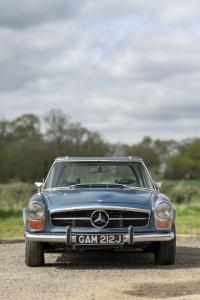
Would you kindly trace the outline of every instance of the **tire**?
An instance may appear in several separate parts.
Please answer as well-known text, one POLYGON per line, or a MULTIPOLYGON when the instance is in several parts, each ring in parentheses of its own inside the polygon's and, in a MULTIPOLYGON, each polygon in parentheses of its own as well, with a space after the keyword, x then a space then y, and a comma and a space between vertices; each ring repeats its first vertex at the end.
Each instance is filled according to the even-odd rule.
POLYGON ((155 245, 154 254, 155 260, 155 264, 160 265, 173 265, 175 261, 176 251, 176 235, 175 238, 173 240, 164 242, 160 242, 155 245))
POLYGON ((38 242, 33 242, 26 239, 25 242, 25 264, 30 267, 36 267, 43 266, 44 264, 44 249, 42 243, 38 242))

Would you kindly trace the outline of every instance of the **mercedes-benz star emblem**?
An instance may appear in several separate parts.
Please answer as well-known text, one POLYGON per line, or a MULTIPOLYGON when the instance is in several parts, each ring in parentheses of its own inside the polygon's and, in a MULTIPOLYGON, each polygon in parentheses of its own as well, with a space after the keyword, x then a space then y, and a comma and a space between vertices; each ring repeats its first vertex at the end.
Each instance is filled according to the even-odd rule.
POLYGON ((106 211, 102 210, 98 210, 94 211, 91 215, 91 223, 94 227, 99 228, 103 228, 107 226, 109 222, 109 216, 106 211))

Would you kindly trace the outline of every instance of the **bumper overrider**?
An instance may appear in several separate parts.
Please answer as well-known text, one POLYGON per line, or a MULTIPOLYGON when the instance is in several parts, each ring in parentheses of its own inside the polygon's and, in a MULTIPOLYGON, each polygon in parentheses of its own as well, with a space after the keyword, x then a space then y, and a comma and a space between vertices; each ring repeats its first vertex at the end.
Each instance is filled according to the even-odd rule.
MULTIPOLYGON (((39 242, 58 243, 64 243, 68 246, 76 245, 76 238, 77 234, 72 232, 71 227, 67 225, 66 229, 66 233, 42 233, 26 232, 25 234, 25 238, 31 241, 39 242)), ((134 232, 133 228, 134 227, 130 226, 127 233, 123 233, 124 241, 123 245, 124 244, 129 245, 133 245, 134 243, 147 242, 154 242, 169 241, 175 238, 175 235, 173 231, 169 232, 143 233, 134 232)), ((105 232, 103 233, 99 232, 97 233, 92 232, 86 234, 94 234, 96 235, 105 234, 105 232)))

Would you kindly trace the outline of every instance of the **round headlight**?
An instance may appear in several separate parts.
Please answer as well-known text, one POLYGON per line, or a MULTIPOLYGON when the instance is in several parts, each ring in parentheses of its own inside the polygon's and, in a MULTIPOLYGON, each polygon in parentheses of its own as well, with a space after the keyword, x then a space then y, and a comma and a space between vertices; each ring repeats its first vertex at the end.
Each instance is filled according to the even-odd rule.
POLYGON ((28 214, 31 219, 41 219, 44 215, 44 208, 42 204, 38 203, 34 202, 36 203, 29 204, 31 205, 28 208, 28 214))
POLYGON ((157 204, 155 210, 155 217, 161 219, 168 219, 172 218, 172 208, 170 204, 166 202, 161 202, 157 204))

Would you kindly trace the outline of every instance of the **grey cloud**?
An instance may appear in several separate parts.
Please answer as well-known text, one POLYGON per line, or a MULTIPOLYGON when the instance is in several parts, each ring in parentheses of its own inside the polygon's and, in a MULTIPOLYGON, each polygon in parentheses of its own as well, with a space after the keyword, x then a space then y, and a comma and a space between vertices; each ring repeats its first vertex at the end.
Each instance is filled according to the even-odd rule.
POLYGON ((52 21, 58 21, 64 19, 73 18, 76 16, 83 16, 83 22, 102 22, 101 26, 106 22, 116 22, 116 26, 123 19, 129 20, 127 19, 134 17, 136 24, 144 23, 144 25, 151 26, 152 24, 161 26, 178 25, 183 26, 186 24, 192 25, 199 20, 200 14, 199 10, 200 5, 198 0, 193 0, 189 1, 185 0, 165 0, 161 1, 153 0, 124 0, 123 3, 119 0, 101 0, 103 1, 79 0, 74 1, 72 0, 32 0, 28 1, 24 0, 0 0, 0 25, 3 26, 12 28, 29 26, 52 21))
POLYGON ((108 140, 132 143, 139 140, 145 135, 164 138, 182 138, 188 136, 199 135, 200 121, 199 122, 200 104, 199 98, 200 90, 200 42, 198 28, 200 22, 196 16, 200 10, 195 13, 192 4, 200 8, 199 2, 195 1, 190 5, 188 1, 149 1, 127 1, 122 2, 117 0, 107 1, 18 1, 12 0, 12 10, 8 11, 11 2, 0 1, 0 7, 5 8, 0 10, 0 100, 1 106, 0 117, 14 117, 23 113, 31 112, 43 115, 52 108, 59 108, 71 116, 72 120, 81 122, 91 130, 97 130, 105 136, 108 140))
POLYGON ((78 0, 74 1, 70 0, 64 1, 66 0, 57 0, 59 1, 51 0, 36 0, 32 1, 20 0, 14 0, 16 1, 11 0, 3 1, 5 0, 0 0, 0 26, 12 28, 21 27, 25 27, 56 20, 59 20, 71 18, 78 14, 78 13, 85 1, 84 0, 80 1, 78 0))

